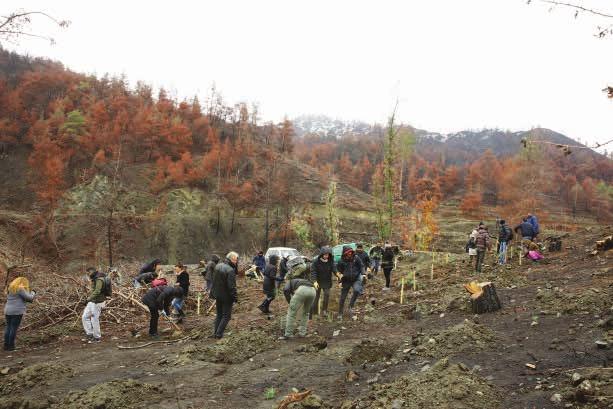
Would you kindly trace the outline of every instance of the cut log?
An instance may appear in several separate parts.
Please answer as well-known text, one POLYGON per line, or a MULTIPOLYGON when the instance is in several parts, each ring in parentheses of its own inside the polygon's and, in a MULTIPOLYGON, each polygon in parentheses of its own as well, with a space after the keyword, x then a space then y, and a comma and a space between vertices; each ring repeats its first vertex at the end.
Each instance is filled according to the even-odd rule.
POLYGON ((613 248, 613 235, 606 237, 602 240, 596 241, 596 246, 597 250, 605 251, 613 248))
POLYGON ((497 295, 495 287, 492 282, 486 282, 480 283, 472 282, 469 284, 464 286, 471 295, 471 304, 473 313, 478 314, 497 311, 501 308, 501 303, 497 295))

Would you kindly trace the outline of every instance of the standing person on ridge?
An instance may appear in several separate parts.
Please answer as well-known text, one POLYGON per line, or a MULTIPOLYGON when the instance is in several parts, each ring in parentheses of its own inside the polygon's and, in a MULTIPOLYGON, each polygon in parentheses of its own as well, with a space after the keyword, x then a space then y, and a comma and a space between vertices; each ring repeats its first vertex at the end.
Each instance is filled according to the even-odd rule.
POLYGON ((279 256, 275 255, 271 255, 269 258, 269 262, 263 270, 263 293, 267 296, 264 300, 258 307, 262 313, 269 314, 270 312, 269 308, 271 303, 275 298, 276 290, 277 272, 278 270, 279 256))
POLYGON ((490 237, 486 226, 480 223, 477 234, 476 243, 477 253, 475 271, 480 273, 482 270, 482 266, 485 256, 486 250, 490 250, 491 246, 490 237))
POLYGON ((330 292, 332 285, 332 278, 336 271, 332 250, 330 247, 325 246, 320 249, 319 255, 311 262, 311 280, 316 290, 316 296, 311 311, 311 316, 319 314, 319 301, 321 292, 323 291, 322 313, 327 315, 330 292))
POLYGON ((231 250, 227 255, 225 260, 217 264, 214 271, 213 278, 213 282, 211 290, 211 297, 216 300, 216 318, 214 322, 214 333, 209 337, 218 339, 222 338, 226 327, 231 319, 232 307, 234 303, 238 302, 238 298, 236 284, 236 274, 238 266, 239 254, 231 250))
POLYGON ((513 238, 513 232, 511 228, 506 224, 505 220, 500 220, 499 241, 499 264, 505 264, 507 259, 507 254, 508 246, 510 242, 513 238))
MULTIPOLYGON (((4 336, 4 351, 15 351, 15 341, 18 328, 26 311, 26 303, 30 303, 34 301, 36 293, 30 290, 29 282, 26 277, 16 277, 9 285, 7 291, 7 299, 4 310, 6 326, 4 336)), ((6 265, 0 262, 0 269, 6 274, 8 274, 8 269, 6 265)))
POLYGON ((383 251, 382 256, 382 264, 381 264, 384 274, 386 283, 384 289, 382 290, 387 291, 390 289, 391 277, 391 273, 394 266, 394 260, 395 256, 394 251, 392 247, 389 242, 385 242, 383 251))

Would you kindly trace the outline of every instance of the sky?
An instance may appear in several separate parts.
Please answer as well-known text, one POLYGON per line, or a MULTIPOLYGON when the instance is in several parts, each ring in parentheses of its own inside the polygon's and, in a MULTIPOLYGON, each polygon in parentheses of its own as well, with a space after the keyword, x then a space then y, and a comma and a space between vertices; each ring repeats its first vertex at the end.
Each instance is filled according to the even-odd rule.
MULTIPOLYGON (((572 10, 559 6, 552 9, 538 0, 477 0, 336 1, 304 0, 133 1, 3 0, 0 6, 0 16, 16 10, 41 10, 72 23, 67 29, 58 29, 41 17, 33 20, 33 31, 55 37, 55 46, 44 40, 21 39, 18 45, 4 44, 6 48, 59 61, 72 70, 92 74, 124 74, 132 85, 139 79, 156 87, 163 86, 180 99, 198 95, 202 102, 214 83, 228 103, 258 103, 261 120, 275 120, 307 114, 324 114, 334 118, 384 123, 398 100, 398 119, 417 128, 446 133, 468 129, 497 128, 514 131, 540 127, 549 128, 590 144, 613 140, 613 102, 600 90, 613 83, 613 38, 596 39, 596 26, 613 23, 613 19, 600 18, 584 13, 575 18, 572 10)), ((580 4, 613 14, 613 5, 609 0, 575 1, 580 4)))

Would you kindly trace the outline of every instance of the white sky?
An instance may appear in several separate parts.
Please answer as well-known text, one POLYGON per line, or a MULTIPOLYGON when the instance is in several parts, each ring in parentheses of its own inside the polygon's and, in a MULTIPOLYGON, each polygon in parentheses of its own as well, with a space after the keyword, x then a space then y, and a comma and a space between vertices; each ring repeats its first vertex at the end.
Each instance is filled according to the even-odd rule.
MULTIPOLYGON (((20 45, 8 48, 61 61, 72 70, 90 73, 126 74, 132 84, 141 79, 155 86, 163 85, 180 97, 205 96, 213 81, 229 103, 258 101, 263 120, 279 120, 283 115, 322 114, 344 119, 385 122, 397 96, 400 101, 399 120, 426 130, 445 132, 491 127, 521 131, 540 125, 588 142, 613 140, 613 104, 600 89, 613 84, 613 38, 600 40, 593 37, 597 25, 608 21, 584 14, 575 19, 571 10, 562 6, 550 11, 536 0, 529 6, 522 0, 295 1, 220 0, 216 1, 131 1, 3 0, 0 5, 0 15, 20 9, 45 11, 61 19, 72 20, 70 28, 60 31, 41 19, 35 19, 34 31, 55 36, 56 46, 41 40, 21 40, 20 45)), ((575 1, 613 14, 611 0, 575 1)))

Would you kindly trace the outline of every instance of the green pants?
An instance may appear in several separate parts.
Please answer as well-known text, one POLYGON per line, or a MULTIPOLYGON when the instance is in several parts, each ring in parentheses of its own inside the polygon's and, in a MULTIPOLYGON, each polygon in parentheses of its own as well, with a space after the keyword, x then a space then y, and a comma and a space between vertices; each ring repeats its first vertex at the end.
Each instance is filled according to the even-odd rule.
POLYGON ((299 311, 301 315, 299 319, 299 334, 302 336, 306 335, 307 331, 307 327, 308 316, 314 301, 316 294, 315 288, 302 285, 298 288, 292 297, 288 308, 285 331, 285 336, 289 337, 293 335, 295 325, 295 321, 299 311))

